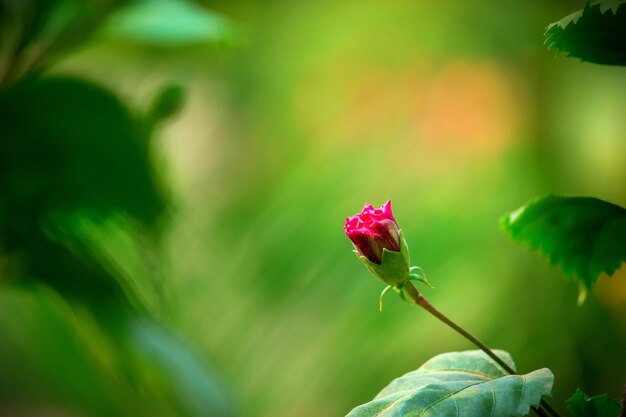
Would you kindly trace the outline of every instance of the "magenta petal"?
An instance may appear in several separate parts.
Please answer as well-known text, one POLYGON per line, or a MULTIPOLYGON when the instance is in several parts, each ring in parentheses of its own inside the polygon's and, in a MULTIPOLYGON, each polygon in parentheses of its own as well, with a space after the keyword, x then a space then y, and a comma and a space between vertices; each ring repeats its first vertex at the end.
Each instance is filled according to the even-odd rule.
POLYGON ((364 256, 372 262, 379 264, 382 256, 382 251, 383 247, 380 242, 381 242, 380 236, 367 229, 362 228, 346 233, 359 253, 364 256))
POLYGON ((400 245, 399 230, 391 209, 391 200, 388 200, 384 205, 379 208, 374 208, 372 205, 366 204, 361 212, 347 218, 344 227, 346 234, 351 240, 360 254, 368 258, 371 262, 380 263, 384 248, 396 252, 400 251, 400 245))
POLYGON ((395 222, 395 218, 394 218, 391 206, 391 200, 388 200, 382 207, 383 212, 385 216, 386 216, 395 222))

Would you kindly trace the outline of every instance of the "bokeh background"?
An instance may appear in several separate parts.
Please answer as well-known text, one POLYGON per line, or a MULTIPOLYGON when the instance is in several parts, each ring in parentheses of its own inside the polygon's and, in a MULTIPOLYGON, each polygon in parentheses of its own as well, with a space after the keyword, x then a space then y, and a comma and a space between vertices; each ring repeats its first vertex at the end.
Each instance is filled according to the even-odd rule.
POLYGON ((151 266, 112 272, 131 278, 148 305, 149 317, 177 337, 178 349, 169 340, 148 337, 162 330, 146 325, 139 332, 149 347, 131 360, 116 353, 117 334, 105 325, 118 319, 107 307, 90 313, 47 285, 22 286, 1 275, 11 256, 0 257, 0 415, 155 415, 340 416, 371 398, 393 378, 411 370, 438 353, 474 348, 466 341, 418 309, 389 296, 382 314, 377 310, 381 286, 354 257, 342 227, 346 216, 359 212, 365 202, 379 205, 392 198, 395 215, 411 248, 412 261, 424 268, 436 289, 423 291, 431 302, 491 346, 509 351, 522 372, 548 366, 556 375, 553 406, 564 411, 564 401, 580 386, 588 394, 607 393, 619 399, 626 376, 626 271, 622 267, 613 278, 601 277, 585 304, 577 306, 578 286, 540 256, 514 244, 499 228, 499 216, 546 192, 593 196, 626 206, 626 80, 624 70, 555 56, 542 45, 546 25, 582 7, 582 2, 502 1, 243 1, 188 4, 186 19, 146 34, 136 28, 151 19, 158 0, 110 17, 86 43, 57 59, 45 74, 78 77, 109 89, 139 115, 162 85, 173 83, 184 88, 185 103, 178 115, 155 127, 148 154, 168 202, 158 221, 158 245, 135 245, 142 233, 123 221, 90 235, 95 254, 124 260, 131 245, 151 266), (182 28, 194 26, 196 20, 212 29, 189 42, 182 28), (157 364, 147 370, 136 364, 156 352, 157 364))

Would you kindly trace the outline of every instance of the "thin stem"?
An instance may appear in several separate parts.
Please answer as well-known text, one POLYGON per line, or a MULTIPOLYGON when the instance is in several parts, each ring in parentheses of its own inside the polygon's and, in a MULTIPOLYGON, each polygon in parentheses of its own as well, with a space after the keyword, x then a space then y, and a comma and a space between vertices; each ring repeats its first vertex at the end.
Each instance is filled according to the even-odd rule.
MULTIPOLYGON (((407 282, 403 287, 405 295, 414 303, 424 309, 467 339, 484 352, 506 371, 508 374, 516 374, 515 370, 513 369, 482 342, 431 305, 429 301, 415 288, 411 282, 407 282)), ((541 404, 549 413, 552 417, 561 417, 545 400, 541 399, 541 404)), ((548 416, 542 408, 532 408, 540 416, 548 416)))
POLYGON ((506 363, 492 351, 482 342, 450 319, 434 307, 428 301, 411 283, 407 283, 403 288, 405 293, 412 302, 418 305, 443 322, 470 341, 489 356, 509 374, 515 374, 516 372, 506 363))
POLYGON ((532 411, 540 417, 549 417, 547 413, 540 407, 531 407, 532 411))
POLYGON ((544 407, 549 413, 551 416, 556 417, 560 417, 558 413, 547 401, 542 398, 540 402, 540 405, 544 407))

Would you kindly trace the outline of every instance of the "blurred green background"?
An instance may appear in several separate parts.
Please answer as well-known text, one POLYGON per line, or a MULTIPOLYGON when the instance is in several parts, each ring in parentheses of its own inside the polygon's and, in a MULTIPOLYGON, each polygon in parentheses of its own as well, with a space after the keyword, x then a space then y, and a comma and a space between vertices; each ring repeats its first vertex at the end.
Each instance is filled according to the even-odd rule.
POLYGON ((89 24, 94 36, 57 56, 45 73, 52 83, 7 86, 0 96, 1 123, 0 286, 0 416, 162 415, 217 416, 341 416, 372 397, 394 377, 414 369, 436 354, 473 347, 422 311, 389 296, 382 314, 378 310, 379 283, 355 260, 342 223, 366 202, 379 205, 392 198, 396 218, 411 248, 413 262, 425 269, 436 289, 423 291, 432 303, 491 346, 509 351, 523 372, 547 366, 556 374, 553 403, 560 411, 577 386, 592 395, 604 393, 620 398, 626 373, 626 270, 600 279, 584 306, 576 306, 578 286, 538 256, 512 243, 498 227, 499 216, 546 192, 593 196, 626 206, 626 80, 623 68, 594 65, 555 56, 542 45, 545 26, 583 6, 577 2, 466 1, 462 2, 402 1, 256 1, 184 3, 156 0, 131 4, 89 24))

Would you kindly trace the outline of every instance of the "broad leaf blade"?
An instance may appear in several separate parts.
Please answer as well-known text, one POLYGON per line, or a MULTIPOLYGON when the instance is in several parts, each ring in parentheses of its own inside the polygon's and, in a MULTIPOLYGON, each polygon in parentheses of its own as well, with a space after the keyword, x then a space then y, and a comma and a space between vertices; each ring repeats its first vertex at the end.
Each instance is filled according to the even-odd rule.
POLYGON ((619 402, 607 396, 606 394, 597 396, 591 398, 586 395, 579 389, 577 389, 573 396, 567 400, 567 407, 572 417, 616 417, 620 414, 621 408, 619 402))
POLYGON ((626 209, 616 205, 594 198, 582 197, 565 197, 548 195, 533 200, 517 210, 504 216, 501 220, 502 227, 510 234, 513 240, 532 249, 538 249, 546 255, 552 263, 560 266, 565 274, 578 277, 587 288, 591 287, 602 272, 610 276, 620 267, 622 261, 626 261, 626 209))
POLYGON ((83 80, 56 76, 23 81, 0 93, 0 191, 3 196, 11 196, 6 214, 15 222, 19 219, 28 225, 38 225, 40 219, 24 218, 28 215, 39 215, 45 210, 90 207, 98 207, 101 212, 122 211, 148 224, 154 224, 165 208, 165 201, 156 179, 148 151, 140 134, 140 120, 113 94, 107 90, 83 80))
MULTIPOLYGON (((554 377, 549 369, 540 369, 525 375, 507 375, 494 361, 481 351, 466 351, 445 353, 432 358, 418 369, 394 380, 375 397, 372 401, 357 407, 349 413, 347 417, 403 417, 416 416, 429 417, 458 415, 504 417, 522 416, 527 414, 532 406, 538 405, 543 395, 550 395, 554 377)), ((508 353, 496 350, 497 355, 511 365, 514 365, 508 353)))
POLYGON ((626 65, 626 0, 610 0, 599 1, 586 2, 584 9, 574 13, 553 24, 549 25, 546 31, 546 45, 570 57, 575 57, 585 61, 610 65, 626 65))

